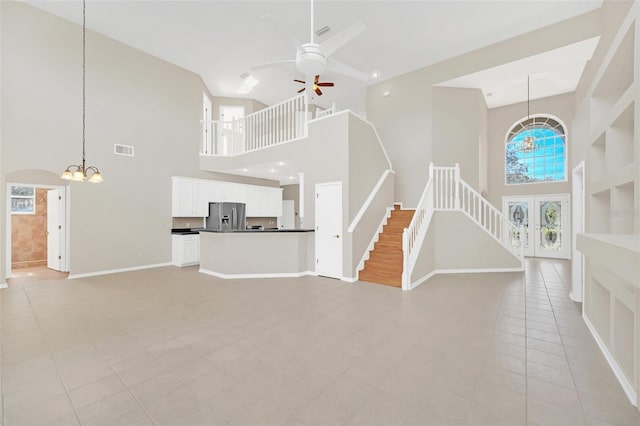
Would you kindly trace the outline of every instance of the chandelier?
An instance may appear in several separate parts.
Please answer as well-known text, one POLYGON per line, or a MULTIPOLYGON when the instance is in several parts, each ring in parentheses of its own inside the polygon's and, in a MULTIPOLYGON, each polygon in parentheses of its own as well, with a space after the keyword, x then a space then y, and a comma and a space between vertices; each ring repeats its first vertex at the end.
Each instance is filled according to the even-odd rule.
POLYGON ((86 69, 85 65, 86 61, 86 0, 83 0, 83 15, 82 38, 82 161, 80 165, 73 164, 68 166, 61 176, 61 179, 67 180, 84 182, 88 177, 88 182, 93 183, 99 183, 104 180, 97 167, 93 166, 86 166, 85 144, 86 114, 86 84, 85 79, 86 69))
MULTIPOLYGON (((523 148, 522 148, 524 152, 531 152, 537 148, 535 138, 530 134, 524 137, 523 144, 523 148)), ((530 76, 527 76, 527 120, 528 126, 531 126, 530 119, 530 76)))

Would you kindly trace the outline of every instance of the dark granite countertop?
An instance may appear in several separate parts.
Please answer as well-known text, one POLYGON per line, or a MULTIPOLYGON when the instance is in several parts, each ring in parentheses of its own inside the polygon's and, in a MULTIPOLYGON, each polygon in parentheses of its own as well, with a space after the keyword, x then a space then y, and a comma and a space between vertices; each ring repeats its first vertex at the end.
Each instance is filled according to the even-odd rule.
POLYGON ((190 235, 199 234, 199 231, 203 229, 201 228, 174 228, 170 231, 172 235, 190 235))
POLYGON ((203 229, 199 232, 222 233, 292 233, 311 232, 315 231, 312 229, 286 229, 268 228, 266 229, 257 229, 235 230, 211 230, 203 229))

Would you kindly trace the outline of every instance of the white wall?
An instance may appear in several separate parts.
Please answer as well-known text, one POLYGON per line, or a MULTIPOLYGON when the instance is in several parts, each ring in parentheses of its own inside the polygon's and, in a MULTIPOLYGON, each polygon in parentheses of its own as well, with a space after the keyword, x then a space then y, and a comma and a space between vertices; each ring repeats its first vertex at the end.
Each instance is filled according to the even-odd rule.
POLYGON ((435 267, 439 270, 477 269, 520 268, 520 261, 462 212, 436 212, 433 217, 434 223, 436 247, 435 254, 435 267), (452 235, 460 235, 464 238, 451 238, 452 235))
POLYGON ((401 201, 407 206, 415 206, 427 181, 428 164, 434 157, 433 122, 436 109, 441 106, 433 102, 433 94, 432 85, 478 71, 520 59, 598 35, 600 31, 600 12, 597 10, 490 46, 489 46, 368 87, 367 92, 367 117, 377 128, 397 173, 395 177, 396 185, 396 201, 401 201), (384 97, 383 93, 388 91, 390 96, 384 97))
MULTIPOLYGON (((198 154, 201 137, 200 118, 204 86, 199 76, 91 31, 87 31, 86 80, 86 146, 88 165, 98 166, 106 181, 100 185, 71 183, 70 269, 72 274, 78 274, 170 262, 171 197, 170 176, 177 175, 229 180, 233 177, 200 171, 198 154), (132 158, 113 155, 113 143, 134 145, 136 156, 132 158)), ((5 193, 8 174, 25 170, 37 170, 36 175, 22 174, 25 179, 36 179, 39 173, 51 173, 59 176, 68 165, 81 161, 82 135, 82 30, 79 26, 25 4, 2 1, 1 10, 2 67, 1 96, 1 168, 0 225, 5 236, 5 193)), ((5 243, 0 244, 0 275, 5 276, 5 243)))
POLYGON ((452 166, 459 162, 461 178, 478 191, 480 186, 480 141, 487 141, 487 106, 481 90, 476 89, 451 88, 445 87, 434 87, 433 91, 432 154, 432 160, 436 166, 452 166))

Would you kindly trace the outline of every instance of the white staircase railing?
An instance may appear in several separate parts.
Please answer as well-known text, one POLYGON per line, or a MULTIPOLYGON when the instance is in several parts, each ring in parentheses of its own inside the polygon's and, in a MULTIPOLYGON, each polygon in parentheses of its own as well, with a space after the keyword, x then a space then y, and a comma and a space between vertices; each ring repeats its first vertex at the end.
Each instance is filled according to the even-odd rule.
POLYGON ((323 109, 317 109, 316 112, 316 119, 321 118, 329 116, 333 114, 337 111, 336 104, 332 103, 331 107, 327 109, 321 110, 323 109))
POLYGON ((434 188, 433 184, 434 172, 433 162, 429 164, 429 178, 409 226, 403 230, 403 265, 402 286, 403 290, 410 290, 410 278, 418 256, 419 250, 422 245, 432 217, 434 209, 434 188))
POLYGON ((212 130, 213 140, 205 142, 202 151, 202 155, 225 156, 232 156, 269 147, 302 138, 307 136, 308 109, 304 93, 241 118, 230 121, 203 121, 203 125, 207 126, 212 122, 212 130))
POLYGON ((524 236, 524 228, 519 229, 505 216, 474 189, 460 178, 460 172, 458 163, 453 167, 434 167, 432 162, 429 167, 429 179, 410 225, 403 231, 404 264, 402 285, 404 290, 409 290, 411 285, 410 279, 421 246, 425 236, 434 211, 461 211, 480 226, 480 227, 519 259, 523 268, 524 260, 523 246, 520 242, 520 236, 524 236))

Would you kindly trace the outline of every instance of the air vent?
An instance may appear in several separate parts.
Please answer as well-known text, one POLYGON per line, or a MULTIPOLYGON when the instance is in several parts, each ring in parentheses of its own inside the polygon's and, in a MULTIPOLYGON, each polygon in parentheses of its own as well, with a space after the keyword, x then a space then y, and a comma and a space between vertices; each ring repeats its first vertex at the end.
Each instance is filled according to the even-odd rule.
POLYGON ((134 147, 132 146, 122 145, 118 144, 114 144, 114 154, 118 155, 129 156, 133 157, 134 155, 134 147))

